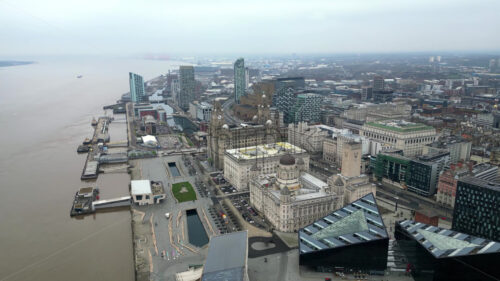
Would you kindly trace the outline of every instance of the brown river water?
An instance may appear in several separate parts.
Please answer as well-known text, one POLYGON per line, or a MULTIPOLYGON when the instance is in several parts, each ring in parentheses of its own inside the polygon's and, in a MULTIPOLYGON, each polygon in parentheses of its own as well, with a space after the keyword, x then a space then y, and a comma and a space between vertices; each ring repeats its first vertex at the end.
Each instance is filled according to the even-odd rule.
MULTIPOLYGON (((86 155, 76 153, 77 146, 87 137, 91 137, 93 130, 90 123, 93 118, 104 114, 102 107, 115 102, 124 93, 128 91, 128 72, 132 71, 142 75, 147 80, 178 67, 178 62, 109 58, 35 58, 36 64, 0 68, 0 281, 27 280, 134 280, 134 271, 130 214, 128 210, 100 213, 80 219, 70 218, 69 213, 73 197, 78 188, 96 184, 101 189, 101 199, 128 195, 129 174, 101 174, 96 182, 82 182, 80 178, 86 155), (83 74, 81 80, 75 77, 83 74)), ((110 127, 111 142, 126 139, 124 115, 117 115, 110 127)))

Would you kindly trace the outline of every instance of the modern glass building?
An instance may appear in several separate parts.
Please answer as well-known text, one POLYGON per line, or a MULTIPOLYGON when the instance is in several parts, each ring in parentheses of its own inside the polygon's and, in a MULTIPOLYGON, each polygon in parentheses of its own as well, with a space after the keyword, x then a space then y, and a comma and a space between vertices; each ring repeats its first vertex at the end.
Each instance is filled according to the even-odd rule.
POLYGON ((497 241, 500 241, 500 182, 496 181, 490 181, 472 176, 459 179, 457 186, 455 204, 453 216, 452 229, 462 232, 497 241))
POLYGON ((147 99, 145 92, 143 77, 137 74, 130 72, 129 73, 129 79, 130 89, 131 101, 135 103, 140 102, 146 101, 147 99))
POLYGON ((375 171, 375 175, 380 181, 382 178, 386 178, 394 182, 404 185, 406 184, 406 174, 408 169, 410 165, 411 159, 395 153, 379 153, 376 158, 375 171))
POLYGON ((195 90, 195 85, 194 66, 180 66, 179 71, 179 87, 178 102, 178 106, 185 111, 189 111, 189 103, 194 100, 195 90))
POLYGON ((246 77, 245 73, 244 58, 240 58, 235 61, 234 66, 234 92, 235 102, 239 104, 241 96, 245 95, 246 85, 246 77))
POLYGON ((292 112, 290 113, 290 117, 293 117, 293 123, 304 122, 320 122, 320 109, 323 98, 321 95, 310 93, 306 93, 304 94, 297 94, 294 105, 292 108, 292 112))
POLYGON ((436 193, 439 174, 449 162, 449 152, 432 155, 427 155, 416 158, 411 158, 405 157, 397 153, 379 153, 376 158, 375 167, 375 176, 380 180, 385 178, 389 180, 393 183, 399 184, 402 188, 406 188, 410 191, 425 196, 431 196, 436 193))
POLYGON ((299 264, 313 268, 318 271, 331 271, 341 268, 345 270, 372 270, 381 271, 387 269, 387 262, 389 238, 373 194, 368 194, 360 199, 299 230, 298 234, 299 240, 299 264))
POLYGON ((404 220, 396 223, 395 232, 396 242, 407 262, 407 273, 411 273, 412 277, 417 281, 439 281, 443 280, 466 281, 488 281, 499 280, 500 276, 500 268, 497 261, 500 260, 500 243, 458 232, 409 220, 404 220))

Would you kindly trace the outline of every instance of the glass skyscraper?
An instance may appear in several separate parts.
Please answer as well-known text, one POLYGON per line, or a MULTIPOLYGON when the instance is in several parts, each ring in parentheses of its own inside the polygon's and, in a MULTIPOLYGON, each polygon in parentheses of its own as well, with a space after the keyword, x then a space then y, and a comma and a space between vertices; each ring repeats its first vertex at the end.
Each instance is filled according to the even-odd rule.
POLYGON ((188 111, 189 107, 189 103, 193 101, 195 93, 195 85, 194 66, 180 66, 179 71, 179 87, 180 87, 178 99, 178 106, 185 111, 188 111))
POLYGON ((244 58, 240 58, 235 61, 234 66, 234 92, 235 102, 239 104, 241 96, 245 95, 246 83, 246 73, 244 63, 244 58))
POLYGON ((145 93, 143 77, 137 74, 129 72, 129 76, 130 92, 132 102, 136 103, 146 101, 146 97, 147 98, 145 93))

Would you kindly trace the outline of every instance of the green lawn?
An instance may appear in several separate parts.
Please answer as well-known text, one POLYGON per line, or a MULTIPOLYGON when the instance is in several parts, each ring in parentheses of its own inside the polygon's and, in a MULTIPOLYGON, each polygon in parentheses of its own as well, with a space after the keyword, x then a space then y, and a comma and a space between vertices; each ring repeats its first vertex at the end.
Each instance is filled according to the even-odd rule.
POLYGON ((193 188, 189 182, 182 182, 180 183, 176 183, 172 185, 172 191, 175 197, 178 201, 179 203, 182 202, 196 200, 196 194, 193 188), (187 190, 187 192, 181 192, 182 187, 185 187, 187 190))

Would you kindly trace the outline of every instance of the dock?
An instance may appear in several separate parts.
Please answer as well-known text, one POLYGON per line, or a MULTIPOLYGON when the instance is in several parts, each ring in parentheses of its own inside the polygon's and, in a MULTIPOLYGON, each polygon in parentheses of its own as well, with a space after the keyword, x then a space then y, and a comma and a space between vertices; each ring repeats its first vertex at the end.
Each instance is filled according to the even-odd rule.
POLYGON ((94 209, 96 210, 108 208, 113 208, 117 207, 130 206, 131 204, 131 196, 122 196, 124 197, 120 197, 111 199, 94 201, 93 204, 94 209))
POLYGON ((90 214, 96 211, 94 208, 93 203, 98 196, 99 190, 100 189, 92 187, 84 187, 86 188, 81 188, 76 192, 73 203, 70 213, 70 217, 71 216, 90 214))
POLYGON ((82 180, 95 179, 98 177, 99 165, 100 150, 98 144, 104 142, 109 141, 108 127, 113 118, 109 117, 98 117, 97 123, 95 127, 93 136, 91 140, 91 148, 88 153, 84 166, 81 177, 82 180))
POLYGON ((74 216, 85 215, 94 213, 98 210, 129 206, 131 205, 131 196, 125 196, 109 199, 102 200, 98 200, 99 189, 92 187, 85 187, 76 192, 72 207, 70 212, 70 216, 74 216))

